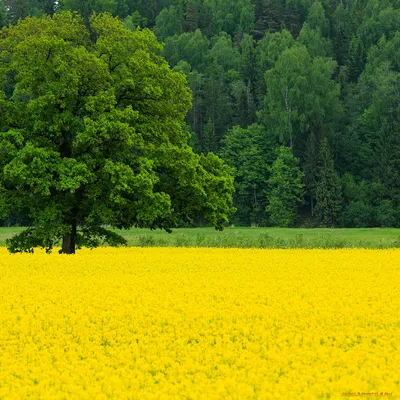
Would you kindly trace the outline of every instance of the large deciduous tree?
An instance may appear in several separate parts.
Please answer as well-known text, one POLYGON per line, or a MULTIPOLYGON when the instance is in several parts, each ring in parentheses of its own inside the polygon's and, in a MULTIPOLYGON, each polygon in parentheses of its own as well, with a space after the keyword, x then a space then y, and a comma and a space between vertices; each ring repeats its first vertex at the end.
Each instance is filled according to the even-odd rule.
POLYGON ((262 125, 254 124, 245 129, 238 126, 236 126, 229 130, 224 140, 221 155, 228 165, 234 169, 236 191, 234 195, 235 206, 237 207, 237 212, 234 217, 235 223, 248 225, 252 224, 257 225, 264 225, 267 223, 265 214, 266 202, 266 194, 268 187, 268 178, 270 174, 270 167, 275 159, 276 143, 275 138, 262 125))
POLYGON ((196 155, 187 144, 189 136, 183 119, 191 105, 191 95, 183 75, 172 71, 160 55, 161 47, 149 30, 131 32, 109 14, 91 16, 89 30, 80 16, 68 12, 41 19, 27 18, 14 27, 3 29, 0 39, 0 218, 14 211, 33 219, 33 226, 8 241, 10 252, 32 251, 37 246, 49 251, 62 239, 62 253, 73 253, 82 246, 96 247, 103 240, 113 245, 126 243, 122 237, 105 229, 105 225, 122 229, 134 226, 169 229, 183 222, 188 224, 194 216, 202 215, 219 230, 233 211, 232 201, 233 183, 227 166, 215 155, 196 155))
POLYGON ((283 144, 299 150, 299 142, 305 142, 308 134, 312 132, 318 138, 335 130, 335 125, 341 114, 341 105, 339 101, 339 85, 331 78, 336 67, 336 63, 332 60, 319 57, 312 59, 306 48, 302 44, 283 51, 274 67, 266 72, 266 81, 268 90, 265 99, 265 111, 260 116, 271 130, 276 132, 283 144))

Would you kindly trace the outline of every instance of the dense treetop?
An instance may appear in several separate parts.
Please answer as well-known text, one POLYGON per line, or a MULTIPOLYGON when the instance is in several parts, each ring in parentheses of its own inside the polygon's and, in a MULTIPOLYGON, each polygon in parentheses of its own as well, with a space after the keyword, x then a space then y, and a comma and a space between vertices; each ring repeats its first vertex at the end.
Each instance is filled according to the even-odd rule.
POLYGON ((127 29, 150 28, 164 46, 156 51, 164 56, 172 69, 185 75, 194 97, 185 121, 191 134, 190 143, 198 154, 216 153, 234 169, 236 190, 234 197, 237 212, 231 221, 238 224, 276 225, 276 183, 278 168, 291 168, 288 191, 297 199, 300 192, 303 201, 291 202, 287 213, 282 213, 291 225, 378 226, 400 226, 400 4, 397 0, 303 0, 299 1, 253 0, 95 0, 86 1, 61 0, 57 3, 45 0, 0 0, 0 25, 14 24, 29 15, 38 16, 66 11, 77 11, 88 26, 92 13, 108 12, 121 19, 127 29), (289 148, 293 160, 289 162, 290 158, 282 147, 289 148), (301 175, 302 189, 297 191, 298 179, 301 175))
POLYGON ((169 229, 202 216, 219 229, 233 210, 231 196, 233 185, 228 169, 215 154, 195 154, 187 143, 189 136, 185 126, 185 116, 191 105, 191 95, 182 74, 171 70, 166 61, 159 54, 161 47, 150 30, 130 31, 109 14, 97 14, 90 17, 88 30, 78 14, 65 12, 39 19, 27 18, 14 27, 4 28, 0 35, 0 83, 0 151, 0 213, 5 217, 12 210, 31 219, 33 226, 9 241, 11 251, 29 251, 38 245, 50 250, 59 238, 63 238, 63 252, 74 252, 76 246, 97 246, 100 237, 112 244, 123 243, 122 238, 103 228, 104 223, 120 229, 134 226, 169 229))

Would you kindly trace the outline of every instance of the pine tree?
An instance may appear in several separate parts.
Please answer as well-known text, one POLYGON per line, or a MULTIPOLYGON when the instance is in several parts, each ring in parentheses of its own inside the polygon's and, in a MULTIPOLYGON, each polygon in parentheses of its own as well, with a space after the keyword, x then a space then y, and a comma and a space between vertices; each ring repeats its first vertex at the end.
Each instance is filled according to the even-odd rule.
POLYGON ((319 163, 316 184, 316 202, 315 213, 318 217, 322 226, 335 227, 341 210, 342 202, 342 189, 340 180, 334 168, 334 162, 328 142, 326 138, 324 138, 321 143, 319 154, 319 163))
MULTIPOLYGON (((222 139, 230 125, 232 120, 232 105, 227 91, 229 88, 225 80, 225 73, 223 67, 217 62, 215 58, 209 57, 210 62, 205 74, 207 77, 204 81, 204 102, 207 107, 207 110, 205 120, 211 119, 213 133, 216 138, 216 145, 218 151, 222 139)), ((228 61, 227 57, 224 61, 228 61)))
MULTIPOLYGON (((239 65, 242 76, 247 87, 249 93, 248 97, 252 107, 256 107, 259 105, 254 103, 258 100, 257 99, 258 81, 260 77, 258 75, 257 57, 256 50, 254 46, 255 43, 251 36, 245 33, 243 39, 240 44, 241 54, 240 63, 239 65)), ((251 119, 253 123, 253 114, 250 119, 251 119)), ((254 111, 254 117, 255 115, 255 109, 254 111)))
POLYGON ((304 179, 306 194, 310 199, 310 206, 311 214, 314 215, 314 201, 315 197, 316 185, 318 162, 318 145, 317 140, 315 134, 312 132, 308 135, 306 147, 304 159, 303 169, 304 173, 304 179))
POLYGON ((204 153, 215 152, 216 148, 216 141, 215 132, 213 124, 211 120, 211 118, 209 118, 207 123, 204 127, 202 137, 202 141, 201 146, 204 153))
POLYGON ((198 28, 198 23, 199 5, 197 0, 189 0, 186 6, 185 18, 185 22, 184 26, 186 31, 193 32, 198 28))
POLYGON ((348 72, 349 81, 353 82, 357 82, 358 79, 364 69, 366 62, 366 55, 364 46, 359 36, 354 36, 350 43, 349 53, 346 65, 348 69, 349 73, 348 72))
POLYGON ((260 39, 264 36, 266 32, 274 32, 279 31, 281 26, 283 13, 283 8, 281 0, 257 0, 255 3, 255 28, 253 33, 256 40, 260 39))
POLYGON ((301 16, 299 10, 299 2, 294 0, 287 0, 285 5, 285 9, 283 11, 283 22, 286 27, 294 37, 297 37, 301 29, 302 24, 301 23, 301 16))
POLYGON ((335 59, 336 59, 339 65, 344 65, 348 55, 350 42, 355 29, 351 14, 348 8, 344 8, 342 4, 339 4, 334 14, 333 27, 333 43, 335 59))

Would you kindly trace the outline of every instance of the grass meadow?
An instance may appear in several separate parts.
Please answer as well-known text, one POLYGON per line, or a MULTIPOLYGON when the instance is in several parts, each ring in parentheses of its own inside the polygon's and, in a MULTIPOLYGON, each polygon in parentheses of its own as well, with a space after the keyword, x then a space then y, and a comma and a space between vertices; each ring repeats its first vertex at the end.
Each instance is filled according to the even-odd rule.
MULTIPOLYGON (((354 228, 350 229, 308 228, 272 228, 234 227, 230 226, 221 231, 217 231, 212 228, 188 228, 174 229, 171 234, 161 230, 135 229, 116 231, 126 238, 129 246, 140 247, 206 247, 229 248, 378 248, 400 248, 400 229, 388 228, 354 228)), ((4 246, 6 239, 23 230, 23 228, 15 228, 1 227, 0 232, 0 246, 4 246)))

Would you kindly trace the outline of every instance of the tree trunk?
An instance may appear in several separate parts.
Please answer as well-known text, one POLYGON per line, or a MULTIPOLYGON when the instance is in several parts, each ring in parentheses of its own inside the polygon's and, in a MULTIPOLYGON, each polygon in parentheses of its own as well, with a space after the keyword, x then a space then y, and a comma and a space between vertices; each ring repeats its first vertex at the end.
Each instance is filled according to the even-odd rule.
POLYGON ((313 195, 309 196, 311 197, 311 203, 310 201, 311 205, 311 215, 314 216, 314 202, 313 195))
POLYGON ((76 241, 77 227, 76 220, 73 220, 71 224, 71 233, 63 236, 62 249, 62 253, 67 254, 75 254, 76 241))

